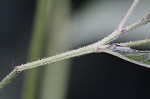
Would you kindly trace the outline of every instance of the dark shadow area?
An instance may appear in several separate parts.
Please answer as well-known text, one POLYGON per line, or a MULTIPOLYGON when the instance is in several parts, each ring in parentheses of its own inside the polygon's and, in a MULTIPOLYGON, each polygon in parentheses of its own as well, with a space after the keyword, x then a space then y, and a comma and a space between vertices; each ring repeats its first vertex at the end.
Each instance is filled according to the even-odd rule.
POLYGON ((70 84, 68 92, 69 94, 67 99, 149 99, 150 97, 150 84, 149 86, 150 80, 149 78, 150 74, 150 70, 147 68, 139 66, 121 59, 111 55, 103 53, 99 54, 91 54, 84 56, 78 57, 73 60, 72 66, 72 70, 70 78, 70 84))
MULTIPOLYGON (((14 67, 23 63, 26 63, 27 59, 27 55, 30 38, 31 34, 33 19, 35 7, 35 0, 0 0, 0 60, 0 80, 2 80, 14 67)), ((12 98, 13 99, 19 99, 21 98, 20 94, 21 96, 23 76, 22 74, 17 77, 5 88, 0 93, 0 99, 8 99, 12 98)))

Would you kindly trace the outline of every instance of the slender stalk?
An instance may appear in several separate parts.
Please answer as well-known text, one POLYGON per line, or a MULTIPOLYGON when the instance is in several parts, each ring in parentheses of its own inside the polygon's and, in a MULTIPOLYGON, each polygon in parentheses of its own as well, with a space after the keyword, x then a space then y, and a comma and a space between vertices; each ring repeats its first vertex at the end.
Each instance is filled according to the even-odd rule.
POLYGON ((139 46, 145 44, 149 44, 150 43, 150 39, 145 39, 143 40, 133 41, 122 43, 115 43, 118 45, 130 47, 139 46))
POLYGON ((134 11, 135 8, 138 4, 140 0, 134 0, 134 1, 130 8, 127 12, 125 16, 119 25, 119 29, 122 29, 124 26, 129 17, 131 16, 133 11, 134 11))
POLYGON ((146 23, 150 22, 150 14, 147 14, 147 15, 138 21, 134 23, 129 26, 126 27, 126 29, 125 27, 123 31, 116 30, 112 33, 100 41, 97 42, 98 45, 101 46, 99 45, 104 45, 111 42, 112 41, 116 39, 123 34, 130 31, 138 28, 142 26, 148 24, 146 23))
POLYGON ((16 68, 10 72, 0 83, 0 90, 4 88, 9 82, 19 74, 19 71, 18 73, 16 68))
POLYGON ((129 9, 126 14, 122 21, 120 23, 117 29, 115 29, 113 33, 112 33, 108 36, 100 41, 99 41, 98 45, 106 44, 109 43, 114 40, 118 38, 121 34, 125 32, 125 28, 124 27, 123 29, 124 25, 133 12, 136 6, 140 0, 134 0, 134 1, 129 9))
MULTIPOLYGON (((59 61, 70 58, 83 55, 99 51, 100 50, 102 50, 106 48, 107 47, 109 47, 105 45, 116 39, 123 34, 123 33, 128 32, 137 28, 148 23, 149 21, 150 23, 150 14, 148 14, 148 15, 137 22, 131 25, 120 31, 119 29, 116 30, 105 38, 100 41, 99 41, 95 43, 78 49, 70 51, 60 54, 50 57, 46 58, 36 61, 30 63, 24 64, 20 66, 16 66, 16 67, 13 71, 12 73, 11 73, 7 76, 0 82, 0 87, 1 85, 0 89, 1 89, 11 81, 16 75, 22 71, 33 68, 47 64, 53 63, 59 61)), ((131 14, 132 11, 129 10, 131 14)), ((130 15, 128 11, 127 13, 129 14, 128 16, 130 15)), ((125 24, 123 23, 125 22, 121 23, 121 24, 125 24)), ((134 5, 131 6, 135 6, 133 8, 136 6, 134 5)), ((127 17, 126 21, 128 19, 127 17)), ((138 0, 134 0, 136 1, 138 0)))
POLYGON ((150 14, 147 14, 147 15, 138 21, 131 25, 126 27, 124 31, 124 32, 128 32, 132 30, 137 29, 137 28, 142 26, 148 23, 149 21, 150 23, 150 14))
POLYGON ((21 66, 16 66, 12 71, 12 72, 7 75, 0 83, 0 89, 2 89, 14 78, 20 73, 25 70, 33 68, 47 64, 53 63, 59 61, 70 58, 86 54, 90 53, 95 52, 95 47, 94 49, 93 45, 89 45, 89 46, 84 47, 74 50, 70 51, 60 54, 50 57, 39 60, 29 63, 20 65, 21 66))
POLYGON ((19 66, 16 66, 16 67, 18 71, 22 71, 33 68, 47 64, 53 63, 59 61, 70 58, 86 54, 91 53, 95 51, 95 47, 94 49, 93 45, 89 45, 89 46, 84 47, 74 50, 70 51, 60 54, 50 57, 39 60, 29 63, 19 66))

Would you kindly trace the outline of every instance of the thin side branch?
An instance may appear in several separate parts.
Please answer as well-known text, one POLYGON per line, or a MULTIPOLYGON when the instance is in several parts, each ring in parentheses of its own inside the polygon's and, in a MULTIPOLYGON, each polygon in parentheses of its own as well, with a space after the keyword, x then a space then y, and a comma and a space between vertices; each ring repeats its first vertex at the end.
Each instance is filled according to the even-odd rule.
POLYGON ((150 44, 150 39, 145 39, 143 40, 133 41, 122 43, 115 43, 118 45, 129 47, 139 46, 142 45, 146 44, 150 44))
POLYGON ((140 0, 134 0, 134 1, 129 9, 126 14, 122 21, 120 23, 117 29, 115 29, 113 33, 112 33, 108 36, 100 41, 99 40, 99 45, 105 44, 104 45, 111 42, 112 41, 118 38, 121 34, 125 32, 125 31, 124 27, 123 29, 124 25, 128 19, 132 14, 136 6, 140 0))
POLYGON ((119 25, 119 29, 122 29, 124 26, 129 17, 131 16, 135 8, 138 4, 140 0, 134 0, 134 1, 130 8, 127 12, 124 18, 119 25))
POLYGON ((131 25, 126 27, 125 32, 128 32, 135 29, 147 24, 149 21, 150 23, 150 14, 147 15, 135 23, 131 25))
POLYGON ((150 14, 147 15, 138 21, 134 23, 129 26, 126 27, 126 29, 125 27, 123 31, 116 30, 105 38, 100 41, 97 42, 97 43, 99 46, 107 44, 116 39, 124 33, 125 33, 138 28, 142 26, 148 24, 146 23, 150 22, 150 14))

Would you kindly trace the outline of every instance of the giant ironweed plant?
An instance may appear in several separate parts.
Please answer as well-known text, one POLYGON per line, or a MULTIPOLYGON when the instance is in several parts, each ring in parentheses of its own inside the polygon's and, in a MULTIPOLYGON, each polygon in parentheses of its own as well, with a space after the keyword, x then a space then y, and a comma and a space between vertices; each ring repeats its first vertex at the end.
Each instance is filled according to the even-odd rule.
POLYGON ((0 83, 0 89, 2 89, 10 82, 19 74, 23 71, 41 66, 52 63, 67 59, 74 57, 92 53, 102 53, 102 52, 111 54, 126 60, 133 63, 137 64, 141 66, 146 66, 144 67, 150 68, 150 52, 148 51, 141 51, 130 48, 130 47, 143 45, 144 44, 150 43, 150 39, 146 39, 142 40, 133 41, 122 43, 110 43, 115 40, 120 36, 128 32, 138 28, 150 22, 150 14, 148 14, 136 22, 128 26, 124 26, 126 22, 133 12, 133 11, 139 2, 141 0, 134 0, 133 4, 131 6, 122 20, 116 29, 109 35, 103 39, 97 42, 80 48, 66 52, 50 57, 39 60, 32 62, 20 65, 21 66, 16 66, 0 83))

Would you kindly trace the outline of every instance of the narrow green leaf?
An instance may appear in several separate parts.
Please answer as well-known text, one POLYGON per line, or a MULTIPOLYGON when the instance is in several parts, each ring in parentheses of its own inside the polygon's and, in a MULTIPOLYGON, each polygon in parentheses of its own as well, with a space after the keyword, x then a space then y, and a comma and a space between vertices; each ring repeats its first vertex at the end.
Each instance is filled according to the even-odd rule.
POLYGON ((136 64, 150 68, 150 51, 141 51, 133 49, 129 47, 120 46, 116 45, 111 45, 113 46, 108 47, 104 52, 108 53, 123 59, 136 64))

